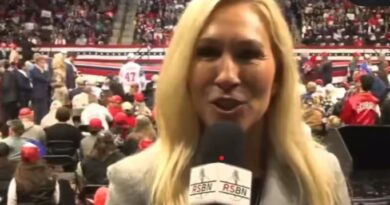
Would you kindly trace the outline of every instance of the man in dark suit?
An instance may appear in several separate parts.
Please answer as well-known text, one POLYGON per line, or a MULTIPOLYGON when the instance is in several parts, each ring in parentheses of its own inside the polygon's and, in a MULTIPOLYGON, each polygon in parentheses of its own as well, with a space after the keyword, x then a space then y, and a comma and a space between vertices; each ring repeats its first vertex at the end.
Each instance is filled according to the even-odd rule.
POLYGON ((17 118, 18 114, 17 95, 18 92, 16 80, 15 73, 8 62, 4 62, 4 67, 5 71, 3 75, 3 80, 1 90, 2 88, 2 95, 1 102, 3 106, 4 109, 5 121, 17 118))
POLYGON ((82 135, 79 129, 74 126, 67 123, 70 119, 71 114, 69 109, 65 107, 60 107, 57 111, 55 116, 58 121, 59 122, 45 129, 46 135, 46 140, 48 144, 52 141, 63 140, 70 141, 72 142, 72 146, 74 153, 68 153, 73 156, 78 148, 80 147, 80 142, 82 138, 82 135))
POLYGON ((33 107, 35 114, 35 123, 39 124, 44 115, 48 114, 49 106, 50 92, 49 94, 51 78, 48 70, 47 63, 47 57, 40 55, 38 55, 33 69, 30 71, 30 75, 33 86, 32 93, 32 101, 33 107))
POLYGON ((77 54, 74 52, 68 52, 67 55, 67 57, 65 61, 66 67, 66 87, 69 89, 73 89, 77 86, 75 86, 75 82, 77 75, 77 70, 74 64, 74 60, 77 58, 77 54))
POLYGON ((324 53, 320 56, 322 57, 320 68, 321 77, 324 83, 324 85, 331 84, 332 82, 332 62, 328 60, 328 53, 324 53))
POLYGON ((28 69, 26 65, 19 65, 22 67, 16 71, 15 72, 18 89, 18 101, 21 107, 29 107, 29 103, 31 99, 32 85, 28 75, 27 70, 28 69))

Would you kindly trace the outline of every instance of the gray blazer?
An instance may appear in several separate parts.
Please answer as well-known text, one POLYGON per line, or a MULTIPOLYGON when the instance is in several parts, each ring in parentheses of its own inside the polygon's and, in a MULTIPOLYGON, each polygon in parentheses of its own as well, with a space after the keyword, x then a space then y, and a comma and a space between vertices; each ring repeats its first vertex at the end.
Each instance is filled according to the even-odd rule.
MULTIPOLYGON (((151 205, 150 200, 151 190, 154 177, 155 163, 153 163, 158 155, 158 150, 157 146, 154 146, 136 155, 128 157, 112 165, 108 169, 108 177, 110 181, 109 189, 109 193, 107 205, 151 205)), ((260 205, 302 205, 297 203, 299 194, 298 191, 298 185, 289 176, 278 174, 278 170, 284 170, 276 166, 272 165, 269 166, 263 194, 260 205)), ((337 159, 334 155, 322 149, 318 149, 318 153, 322 159, 320 163, 328 163, 333 169, 337 183, 333 189, 337 189, 341 201, 338 205, 349 205, 351 204, 344 177, 337 159)))

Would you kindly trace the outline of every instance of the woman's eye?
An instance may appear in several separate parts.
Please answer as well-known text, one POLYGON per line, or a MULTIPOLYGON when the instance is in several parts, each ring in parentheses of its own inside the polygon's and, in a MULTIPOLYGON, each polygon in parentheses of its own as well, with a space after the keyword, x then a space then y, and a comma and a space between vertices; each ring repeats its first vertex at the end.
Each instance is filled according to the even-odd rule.
POLYGON ((208 58, 208 59, 212 58, 216 58, 220 57, 220 56, 222 52, 221 50, 216 48, 210 47, 199 47, 196 52, 196 56, 202 58, 208 58))
POLYGON ((255 59, 253 60, 263 59, 265 56, 263 52, 259 50, 251 49, 247 49, 245 50, 240 51, 236 54, 236 58, 240 60, 250 60, 255 59))

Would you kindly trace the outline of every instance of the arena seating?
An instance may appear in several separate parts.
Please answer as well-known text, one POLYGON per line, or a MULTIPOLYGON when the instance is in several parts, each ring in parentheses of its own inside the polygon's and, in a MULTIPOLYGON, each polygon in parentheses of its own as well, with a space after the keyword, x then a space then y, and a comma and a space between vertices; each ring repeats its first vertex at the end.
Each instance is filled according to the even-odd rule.
MULTIPOLYGON (((390 8, 365 8, 352 5, 348 0, 294 0, 280 1, 281 5, 290 24, 298 29, 291 29, 296 36, 299 36, 300 43, 307 45, 334 46, 369 46, 390 45, 390 30, 388 29, 390 25, 390 8)), ((136 23, 136 27, 134 33, 134 41, 137 43, 144 43, 158 45, 164 45, 168 43, 174 29, 176 23, 188 0, 157 0, 149 1, 143 0, 139 2, 136 23)))
POLYGON ((390 32, 388 28, 390 24, 390 20, 389 16, 390 12, 390 7, 379 7, 371 8, 355 6, 347 0, 292 0, 284 2, 284 10, 288 12, 287 16, 291 18, 295 19, 296 26, 300 29, 299 33, 303 44, 310 45, 333 46, 371 46, 390 45, 390 32))
POLYGON ((48 0, 3 0, 0 6, 0 42, 17 42, 21 36, 25 36, 27 39, 36 44, 46 43, 58 45, 76 44, 83 45, 106 44, 112 34, 112 23, 117 5, 117 0, 75 0, 71 1, 61 0, 54 1, 48 0))

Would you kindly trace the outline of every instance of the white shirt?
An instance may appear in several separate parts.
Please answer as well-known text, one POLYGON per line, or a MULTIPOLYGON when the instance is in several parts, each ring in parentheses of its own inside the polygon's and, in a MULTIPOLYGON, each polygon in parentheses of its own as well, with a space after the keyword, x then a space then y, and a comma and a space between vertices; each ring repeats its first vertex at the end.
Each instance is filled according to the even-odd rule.
POLYGON ((140 65, 134 62, 130 61, 122 66, 119 73, 119 79, 122 84, 125 91, 125 92, 129 91, 129 88, 132 83, 137 83, 142 90, 144 90, 144 87, 146 83, 145 81, 146 81, 145 77, 142 71, 142 69, 140 65))
POLYGON ((111 121, 114 119, 113 118, 107 108, 96 103, 91 103, 93 104, 90 104, 82 111, 81 116, 81 123, 84 125, 88 125, 90 120, 94 118, 97 118, 101 120, 104 129, 107 130, 109 129, 108 122, 106 121, 111 121))
MULTIPOLYGON (((19 204, 17 202, 16 183, 15 178, 13 178, 10 183, 8 188, 7 199, 7 205, 15 205, 19 204)), ((60 194, 59 185, 57 181, 55 185, 55 190, 53 194, 53 196, 55 204, 58 204, 60 200, 60 194)))

